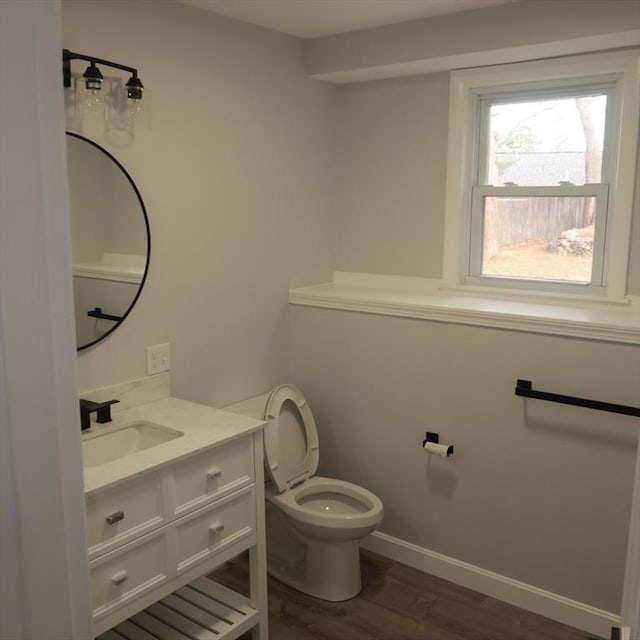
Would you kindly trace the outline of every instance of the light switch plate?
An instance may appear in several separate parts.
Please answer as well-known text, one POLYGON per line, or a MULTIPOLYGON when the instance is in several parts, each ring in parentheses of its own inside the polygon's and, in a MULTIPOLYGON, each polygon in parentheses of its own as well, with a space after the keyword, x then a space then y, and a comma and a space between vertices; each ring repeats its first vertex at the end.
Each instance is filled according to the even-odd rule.
POLYGON ((170 370, 170 347, 169 343, 165 343, 158 345, 150 346, 146 347, 147 365, 147 374, 152 375, 170 370))

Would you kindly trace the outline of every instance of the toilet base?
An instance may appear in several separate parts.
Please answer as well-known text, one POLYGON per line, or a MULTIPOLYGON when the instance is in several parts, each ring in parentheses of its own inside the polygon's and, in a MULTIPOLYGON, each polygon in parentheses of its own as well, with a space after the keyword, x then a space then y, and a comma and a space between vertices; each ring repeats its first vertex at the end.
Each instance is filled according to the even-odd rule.
POLYGON ((356 485, 320 477, 313 477, 280 495, 267 485, 265 511, 267 550, 267 571, 275 578, 297 590, 320 599, 332 602, 344 601, 356 596, 362 589, 359 541, 373 531, 382 518, 382 505, 377 497, 356 485), (325 518, 329 509, 332 517, 325 518))
POLYGON ((287 585, 301 592, 326 601, 336 602, 350 599, 358 595, 362 588, 361 579, 359 547, 358 541, 324 543, 313 540, 306 540, 306 557, 297 562, 289 562, 272 554, 268 555, 267 570, 270 575, 287 585))

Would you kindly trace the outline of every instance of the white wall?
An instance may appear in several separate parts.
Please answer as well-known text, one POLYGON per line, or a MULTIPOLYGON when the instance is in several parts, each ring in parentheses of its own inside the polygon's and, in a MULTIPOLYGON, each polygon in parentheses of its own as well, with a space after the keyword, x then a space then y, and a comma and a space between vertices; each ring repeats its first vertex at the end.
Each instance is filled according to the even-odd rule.
MULTIPOLYGON (((445 182, 447 147, 449 83, 446 72, 412 77, 346 85, 339 87, 338 118, 337 188, 334 205, 339 225, 335 243, 335 270, 436 278, 442 277, 445 182)), ((640 295, 640 199, 635 198, 627 293, 640 295)), ((640 173, 636 172, 636 193, 640 182, 640 173)))
POLYGON ((639 16, 636 3, 625 0, 533 0, 443 15, 309 40, 306 44, 306 68, 309 75, 338 82, 350 82, 375 78, 405 76, 454 68, 496 64, 578 53, 605 48, 616 48, 638 43, 639 16))
POLYGON ((292 308, 293 380, 304 390, 319 426, 321 456, 320 473, 359 483, 375 492, 386 506, 381 531, 414 544, 613 613, 619 613, 638 431, 634 418, 532 401, 526 403, 514 395, 516 378, 532 379, 537 388, 622 403, 637 404, 640 385, 640 353, 637 347, 423 321, 299 307, 292 308), (426 430, 440 432, 442 441, 455 445, 454 457, 430 460, 420 446, 426 430))
POLYGON ((335 269, 345 271, 440 278, 442 274, 449 82, 447 72, 425 76, 341 86, 339 90, 338 113, 338 177, 334 205, 338 221, 335 242, 335 269))
MULTIPOLYGON (((64 46, 138 66, 145 86, 153 89, 153 130, 139 133, 133 148, 114 151, 137 182, 149 211, 152 233, 151 273, 141 300, 124 325, 104 343, 79 357, 81 390, 144 375, 144 346, 169 340, 172 346, 173 394, 221 406, 264 390, 288 378, 303 388, 317 416, 321 440, 321 472, 359 482, 382 496, 386 511, 383 532, 614 613, 619 611, 637 431, 627 419, 528 402, 526 415, 512 392, 516 377, 530 377, 538 386, 627 404, 636 402, 640 377, 637 347, 479 328, 287 306, 287 287, 329 279, 331 269, 436 277, 441 270, 448 81, 442 74, 335 89, 304 78, 301 42, 285 36, 160 0, 152 2, 63 2, 64 46), (428 463, 419 445, 426 429, 438 431, 457 446, 455 458, 428 463)), ((640 282, 634 275, 627 289, 638 294, 640 282)), ((634 240, 632 265, 639 264, 638 240, 634 240)), ((91 136, 103 144, 100 131, 91 136)))
POLYGON ((71 215, 73 262, 102 261, 104 252, 141 256, 143 265, 147 241, 146 226, 138 198, 127 177, 112 159, 91 144, 67 135, 67 162, 69 169, 69 194, 71 215))
MULTIPOLYGON (((638 429, 633 418, 533 402, 524 403, 513 394, 516 378, 532 379, 537 387, 571 395, 640 405, 640 348, 629 346, 482 328, 299 307, 291 308, 292 379, 304 390, 316 415, 322 450, 320 472, 358 482, 378 493, 385 505, 383 533, 617 615, 620 609, 638 429), (450 460, 429 460, 420 448, 426 430, 441 432, 442 439, 455 445, 456 453, 450 460)), ((446 73, 344 85, 339 88, 335 261, 335 270, 436 278, 441 277, 449 83, 446 73)), ((490 9, 496 19, 492 32, 495 43, 544 42, 546 20, 527 22, 526 33, 508 33, 509 17, 519 10, 517 4, 490 9)), ((351 58, 382 55, 373 47, 374 35, 360 33, 309 44, 309 52, 326 53, 324 60, 346 67, 349 55, 337 45, 368 41, 369 49, 350 48, 351 58)), ((640 294, 640 204, 636 202, 627 292, 640 294)), ((458 14, 446 17, 455 27, 456 42, 475 42, 469 17, 458 14)), ((607 3, 611 14, 597 27, 618 29, 628 15, 627 3, 607 3)), ((553 38, 572 37, 577 33, 553 23, 553 38)), ((605 3, 588 3, 601 11, 605 3)))
POLYGON ((74 158, 72 170, 68 171, 72 253, 74 262, 84 262, 101 261, 104 250, 104 240, 106 232, 105 221, 107 186, 104 176, 108 170, 109 159, 91 145, 70 137, 66 138, 68 165, 70 156, 74 158))
POLYGON ((151 228, 151 263, 147 283, 138 304, 124 324, 106 342, 79 356, 79 388, 85 390, 145 375, 145 346, 167 341, 171 343, 172 391, 178 396, 220 406, 265 390, 287 377, 287 291, 290 286, 328 280, 332 266, 331 230, 327 204, 332 166, 335 88, 304 77, 302 43, 294 38, 164 0, 130 2, 63 2, 63 43, 66 48, 138 67, 142 81, 153 94, 151 131, 138 130, 135 145, 126 149, 109 148, 100 130, 86 130, 90 137, 110 150, 127 169, 136 182, 147 207, 151 228))

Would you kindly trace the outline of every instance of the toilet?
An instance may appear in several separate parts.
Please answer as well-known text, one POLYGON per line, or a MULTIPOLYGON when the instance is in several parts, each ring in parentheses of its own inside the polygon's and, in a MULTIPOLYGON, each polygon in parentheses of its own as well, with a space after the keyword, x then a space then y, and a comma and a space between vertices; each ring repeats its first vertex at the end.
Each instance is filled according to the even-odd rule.
POLYGON ((267 422, 264 438, 265 466, 269 480, 265 488, 266 510, 267 564, 269 573, 282 582, 302 592, 327 601, 342 601, 353 597, 361 591, 359 540, 375 530, 383 518, 383 505, 378 497, 360 486, 344 481, 315 476, 319 460, 318 433, 313 415, 303 394, 293 385, 280 385, 267 394, 226 408, 226 410, 262 418, 267 422))

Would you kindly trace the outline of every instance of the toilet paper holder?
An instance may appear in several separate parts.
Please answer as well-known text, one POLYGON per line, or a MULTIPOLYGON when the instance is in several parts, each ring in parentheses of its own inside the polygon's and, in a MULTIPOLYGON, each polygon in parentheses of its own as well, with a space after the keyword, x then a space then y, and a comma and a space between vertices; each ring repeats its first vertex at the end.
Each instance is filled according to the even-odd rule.
MULTIPOLYGON (((439 446, 439 434, 435 432, 426 432, 426 436, 422 443, 424 449, 429 449, 426 447, 427 443, 438 444, 439 446)), ((443 454, 447 457, 451 456, 454 452, 454 445, 440 445, 439 450, 440 448, 439 455, 443 454)))

